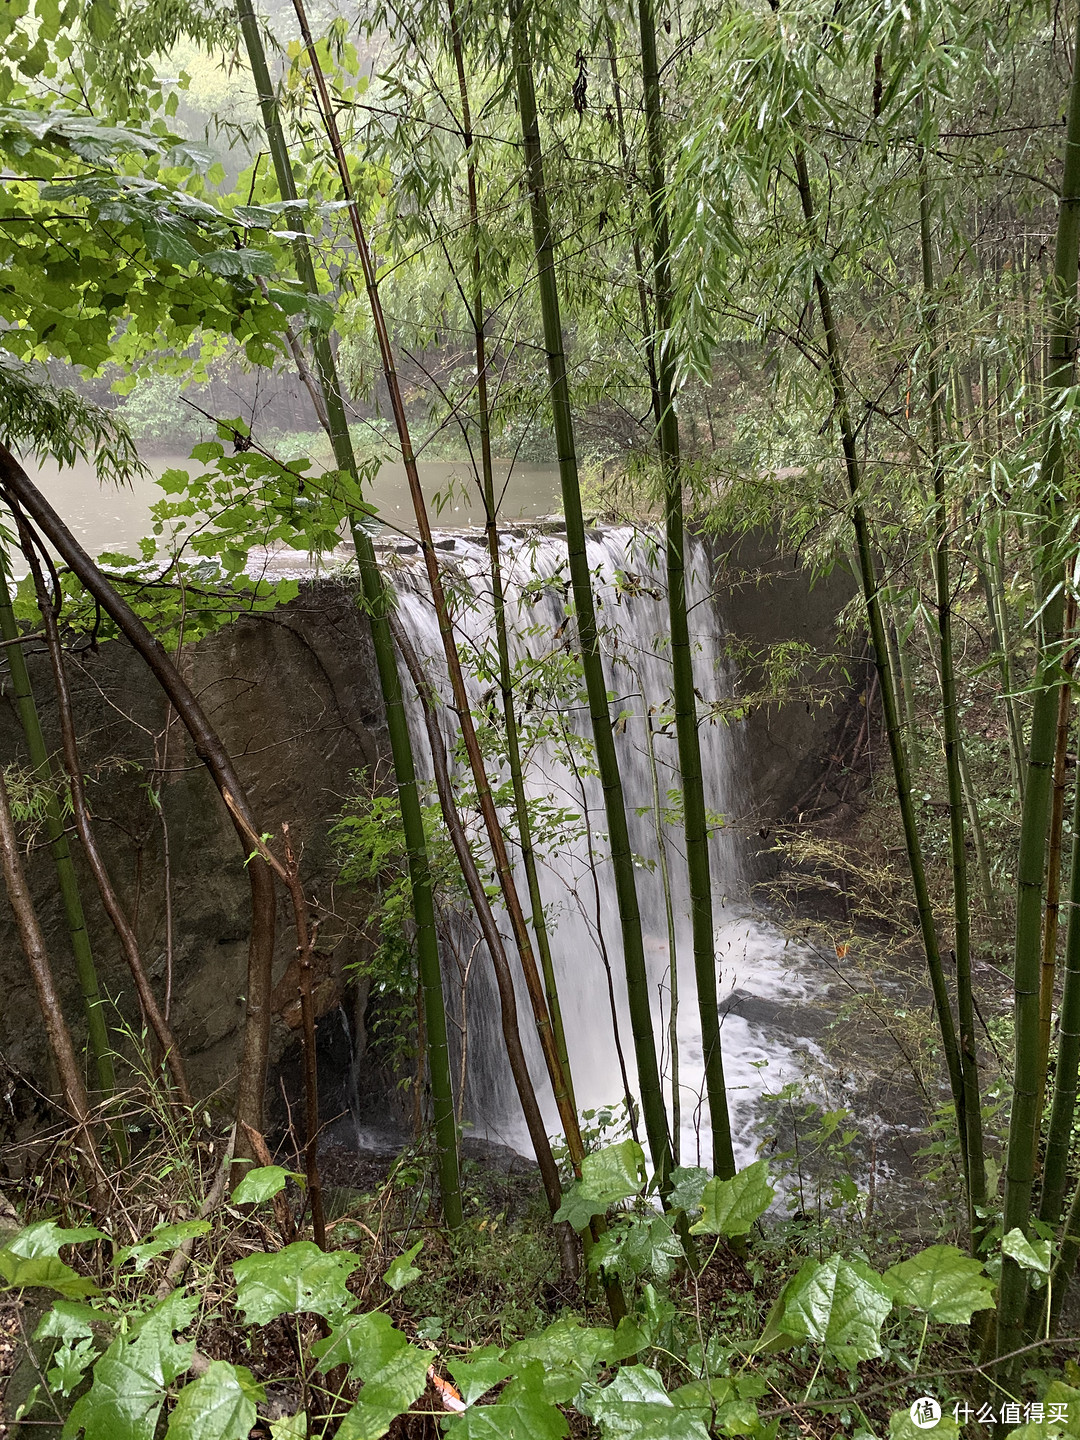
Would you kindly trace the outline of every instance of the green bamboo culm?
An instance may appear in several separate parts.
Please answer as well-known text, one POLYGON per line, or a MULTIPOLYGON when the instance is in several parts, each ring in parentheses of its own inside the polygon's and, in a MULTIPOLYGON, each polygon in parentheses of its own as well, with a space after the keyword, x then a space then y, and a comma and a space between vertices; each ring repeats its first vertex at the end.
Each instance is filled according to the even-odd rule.
MULTIPOLYGON (((834 314, 830 290, 820 270, 815 267, 813 278, 826 344, 826 357, 850 498, 850 516, 856 543, 856 567, 863 595, 893 773, 893 783, 902 825, 917 914, 958 1127, 958 1138, 966 1188, 968 1184, 967 1128, 961 1119, 965 1114, 963 1075, 955 1024, 936 931, 923 854, 911 792, 910 775, 895 691, 889 666, 886 631, 870 523, 865 508, 862 475, 847 392, 839 331, 834 314)), ((792 152, 802 211, 813 241, 817 239, 818 219, 804 148, 798 140, 792 152)))
MULTIPOLYGON (((1049 298, 1049 360, 1043 393, 1044 451, 1041 465, 1037 557, 1039 588, 1045 599, 1042 612, 1043 638, 1035 680, 1017 869, 1017 903, 1014 960, 1014 1095, 1008 1139, 1003 1222, 1005 1233, 1018 1227, 1027 1235, 1031 1221, 1036 1155, 1036 1119, 1043 1099, 1039 1037, 1039 1000, 1044 877, 1059 690, 1062 680, 1060 644, 1065 590, 1057 581, 1062 571, 1062 486, 1064 463, 1061 423, 1056 411, 1058 399, 1074 382, 1077 272, 1080 253, 1080 63, 1073 62, 1053 273, 1049 298)), ((1028 1286, 1027 1273, 1006 1255, 1002 1265, 997 1331, 997 1355, 1012 1353, 1022 1341, 1028 1286)), ((1080 16, 1076 36, 1080 44, 1080 16)))
MULTIPOLYGON (((20 640, 21 635, 12 606, 6 555, 0 548, 0 632, 14 696, 34 778, 46 788, 45 823, 87 1021, 88 1044, 101 1098, 112 1098, 116 1087, 113 1053, 104 1014, 97 973, 76 874, 70 852, 60 804, 52 788, 53 774, 20 640)), ((123 1128, 117 1125, 113 1136, 126 1162, 127 1146, 123 1128)))
POLYGON ((472 291, 468 304, 474 336, 477 378, 477 409, 481 456, 481 481, 493 600, 493 611, 508 765, 514 799, 515 820, 531 910, 530 923, 536 939, 552 1031, 571 1105, 576 1109, 573 1081, 526 797, 508 637, 492 453, 484 295, 475 146, 460 20, 454 0, 448 0, 449 26, 462 114, 462 139, 465 150, 471 246, 472 291))
POLYGON ((512 0, 508 12, 541 306, 544 338, 567 539, 569 571, 597 765, 602 786, 622 938, 628 997, 638 1074, 639 1094, 651 1158, 663 1194, 667 1189, 671 1166, 671 1149, 653 1027, 634 864, 602 660, 586 546, 571 405, 564 350, 552 228, 546 189, 526 14, 518 0, 512 0))
MULTIPOLYGON (((463 1222, 457 1133, 432 884, 415 764, 393 642, 387 617, 392 599, 381 577, 371 538, 354 514, 348 518, 360 574, 365 609, 369 619, 384 706, 407 853, 426 1035, 426 1048, 442 1208, 447 1227, 456 1230, 463 1222)), ((297 201, 298 195, 276 97, 252 0, 237 0, 237 12, 248 54, 279 191, 286 201, 297 201)), ((360 481, 335 362, 326 330, 313 326, 312 341, 322 408, 320 416, 329 434, 337 466, 359 486, 360 481)), ((316 295, 318 284, 303 216, 294 211, 289 218, 297 273, 307 292, 316 295)))
POLYGON ((686 600, 685 537, 678 419, 674 404, 675 368, 671 341, 672 295, 660 80, 652 0, 639 0, 638 8, 645 108, 650 216, 653 241, 654 312, 657 332, 652 346, 660 401, 658 440, 664 491, 667 583, 676 732, 683 796, 685 839, 690 894, 693 958, 712 1135, 713 1172, 718 1176, 731 1179, 735 1172, 721 1043, 707 813, 705 803, 697 709, 686 600))
POLYGON ((956 1117, 966 1139, 969 1236, 976 1251, 983 1226, 978 1213, 986 1203, 986 1179, 971 967, 971 920, 961 742, 954 660, 949 530, 941 404, 942 385, 939 361, 938 311, 932 249, 929 171, 924 151, 920 152, 918 172, 920 239, 928 348, 927 385, 934 510, 934 540, 933 563, 935 577, 942 721, 949 804, 950 838, 953 888, 957 1010, 963 1106, 956 1117))
POLYGON ((1039 1211, 1039 1219, 1054 1226, 1060 1222, 1067 1189, 1069 1164, 1080 1067, 1080 788, 1078 784, 1075 792, 1072 825, 1071 868, 1068 916, 1066 929, 1063 988, 1059 1017, 1054 1089, 1043 1170, 1043 1182, 1039 1211))

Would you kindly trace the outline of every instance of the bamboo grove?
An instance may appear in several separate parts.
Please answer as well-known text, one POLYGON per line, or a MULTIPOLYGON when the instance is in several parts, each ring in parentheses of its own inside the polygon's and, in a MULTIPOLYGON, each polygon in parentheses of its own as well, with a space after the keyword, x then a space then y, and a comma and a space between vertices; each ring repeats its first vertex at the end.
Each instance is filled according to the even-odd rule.
MULTIPOLYGON (((358 13, 291 0, 268 20, 251 5, 23 2, 0 17, 0 143, 4 144, 0 491, 6 510, 0 593, 3 662, 34 779, 48 791, 44 825, 86 1015, 65 1017, 26 878, 8 784, 0 773, 0 853, 91 1207, 109 1213, 108 1155, 124 1163, 127 1142, 107 1103, 118 1082, 72 850, 77 845, 116 936, 175 1107, 195 1106, 182 1053, 96 839, 68 691, 65 640, 91 614, 134 647, 211 776, 244 858, 251 899, 243 1052, 234 1104, 236 1160, 261 1159, 278 892, 295 927, 306 1068, 306 1168, 315 1238, 322 1243, 310 899, 284 816, 260 814, 183 671, 179 590, 94 561, 34 482, 34 456, 92 456, 104 478, 130 479, 139 464, 121 423, 49 377, 49 360, 82 370, 201 363, 212 353, 297 373, 333 454, 322 476, 300 471, 223 415, 245 511, 222 505, 206 544, 235 557, 259 533, 319 552, 349 533, 376 657, 407 864, 430 1114, 444 1224, 462 1226, 459 1128, 439 943, 435 845, 421 780, 429 759, 441 823, 498 992, 502 1041, 569 1275, 579 1263, 563 1205, 587 1155, 557 984, 558 935, 537 881, 545 844, 525 786, 532 736, 509 636, 494 456, 541 432, 557 460, 566 538, 565 601, 571 653, 564 695, 584 720, 567 744, 598 779, 604 803, 594 862, 613 882, 630 1034, 621 1082, 646 1142, 658 1204, 668 1207, 681 1130, 674 983, 666 1064, 656 1032, 617 731, 612 644, 589 564, 586 434, 614 414, 626 435, 621 460, 663 555, 678 773, 676 844, 661 853, 685 884, 698 1014, 715 1177, 736 1176, 717 993, 716 912, 700 735, 709 708, 695 687, 685 555, 690 531, 770 528, 820 571, 846 566, 858 587, 850 618, 871 655, 906 889, 895 923, 921 952, 961 1199, 954 1231, 983 1259, 1009 1234, 1052 1246, 1051 1283, 1037 1290, 1015 1252, 1002 1256, 997 1321, 979 1336, 985 1357, 1005 1356, 1055 1331, 1080 1252, 1076 1105, 1080 1067, 1080 793, 1070 761, 1077 616, 1077 284, 1080 225, 1080 40, 1072 11, 888 0, 561 7, 547 0, 390 0, 358 13), (497 703, 474 703, 477 660, 460 641, 460 596, 437 548, 417 465, 432 414, 468 448, 484 515, 494 631, 480 667, 497 703), (376 397, 404 470, 451 699, 442 699, 404 630, 372 544, 371 467, 356 446, 355 407, 376 397), (229 152, 244 158, 232 186, 171 129, 181 94, 160 63, 181 38, 225 58, 248 97, 229 152), (965 723, 964 695, 992 683, 1010 769, 991 794, 965 723), (1011 1057, 988 1052, 979 1018, 980 955, 1012 985, 1011 1057), (63 745, 50 757, 22 652, 24 622, 45 648, 63 745), (945 779, 947 835, 929 835, 919 778, 936 765, 945 779), (989 1088, 1003 1079, 1009 1123, 1001 1145, 986 1133, 989 1088), (550 1097, 569 1164, 562 1175, 543 1112, 550 1097), (421 710, 430 756, 415 756, 406 709, 421 710), (531 1075, 522 1036, 533 1027, 543 1079, 531 1075), (933 715, 930 745, 915 715, 916 700, 933 715), (1012 816, 989 840, 990 812, 1012 816)), ((233 557, 218 622, 264 598, 233 557)), ((626 1299, 610 1276, 605 1297, 617 1323, 626 1299)), ((605 1233, 599 1215, 582 1233, 587 1252, 605 1233)))

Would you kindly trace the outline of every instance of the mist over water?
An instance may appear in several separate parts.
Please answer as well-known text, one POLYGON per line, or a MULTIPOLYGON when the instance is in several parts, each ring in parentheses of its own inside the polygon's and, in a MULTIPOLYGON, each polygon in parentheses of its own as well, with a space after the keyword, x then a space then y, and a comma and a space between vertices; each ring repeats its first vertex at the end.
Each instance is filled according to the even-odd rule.
MULTIPOLYGON (((681 1163, 711 1165, 711 1148, 690 938, 689 903, 680 825, 655 817, 677 806, 679 779, 671 697, 664 559, 651 536, 624 527, 594 530, 588 546, 621 772, 634 852, 642 859, 637 874, 656 1037, 670 1109, 671 965, 659 845, 666 848, 676 935, 681 1163)), ((537 844, 542 887, 579 1111, 619 1104, 624 1092, 615 1034, 617 1029, 632 1091, 638 1087, 627 1011, 621 940, 599 780, 588 773, 588 751, 551 737, 529 745, 525 786, 530 799, 569 814, 568 836, 537 844), (597 862, 595 880, 589 864, 590 843, 597 862)), ((756 1155, 755 1110, 761 1093, 775 1091, 801 1071, 793 1045, 739 1015, 739 998, 752 997, 796 1007, 810 995, 810 983, 799 974, 797 951, 746 902, 749 870, 745 844, 734 830, 721 826, 712 839, 712 871, 723 1045, 737 1163, 746 1164, 756 1155)), ((568 708, 538 680, 543 662, 574 663, 564 536, 503 532, 501 550, 519 723, 528 731, 564 716, 572 736, 588 734, 588 713, 581 702, 568 708)), ((502 1046, 497 993, 488 956, 470 920, 456 918, 443 951, 450 1009, 467 1031, 465 1112, 479 1133, 527 1152, 529 1143, 502 1046), (460 1005, 462 966, 469 967, 464 1017, 460 1005)), ((447 588, 458 595, 454 623, 467 670, 481 669, 485 682, 472 682, 475 710, 501 711, 487 552, 479 538, 457 536, 445 557, 447 588)), ((731 674, 703 545, 687 542, 688 597, 697 691, 705 706, 731 698, 731 674)), ((740 726, 717 715, 700 725, 707 807, 724 817, 748 809, 740 789, 743 741, 740 726)), ((423 567, 412 563, 396 572, 400 614, 444 701, 450 688, 423 567)), ((551 1131, 559 1129, 507 918, 496 910, 518 984, 519 1019, 533 1077, 551 1131)), ((418 763, 430 775, 430 757, 423 719, 407 676, 403 675, 418 763)), ((443 704, 440 722, 451 754, 458 734, 451 707, 443 704)), ((516 875, 527 913, 529 896, 522 866, 516 875)), ((512 842, 517 830, 508 813, 505 831, 512 842)))

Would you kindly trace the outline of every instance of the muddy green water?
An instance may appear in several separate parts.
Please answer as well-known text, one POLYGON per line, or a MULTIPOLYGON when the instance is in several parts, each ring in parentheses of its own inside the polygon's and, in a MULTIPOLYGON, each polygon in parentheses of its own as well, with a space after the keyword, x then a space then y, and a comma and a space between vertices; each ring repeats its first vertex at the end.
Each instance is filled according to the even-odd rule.
MULTIPOLYGON (((51 461, 38 463, 28 456, 23 464, 92 556, 108 551, 137 555, 137 541, 151 533, 150 508, 163 497, 154 480, 168 468, 197 468, 185 455, 163 455, 146 460, 152 474, 123 489, 99 484, 92 466, 85 463, 62 469, 51 461)), ((468 462, 420 462, 420 474, 433 526, 451 528, 481 524, 484 517, 476 482, 468 462)), ((512 464, 496 461, 497 482, 501 493, 500 518, 507 522, 550 514, 560 506, 557 466, 512 464)), ((404 470, 400 464, 385 463, 371 488, 370 498, 389 528, 413 535, 415 528, 404 470)))

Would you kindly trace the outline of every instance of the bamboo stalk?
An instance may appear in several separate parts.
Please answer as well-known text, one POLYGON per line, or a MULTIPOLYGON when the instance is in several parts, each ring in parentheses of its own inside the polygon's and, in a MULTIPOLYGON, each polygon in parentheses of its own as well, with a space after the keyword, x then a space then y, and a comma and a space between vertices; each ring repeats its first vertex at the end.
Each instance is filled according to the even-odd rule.
MULTIPOLYGON (((59 554, 88 593, 100 604, 139 654, 172 703, 194 743, 195 750, 222 795, 231 794, 247 826, 258 831, 254 815, 227 751, 171 659, 123 598, 113 588, 7 448, 0 444, 0 489, 17 502, 59 554)), ((273 876, 261 858, 255 857, 246 865, 252 896, 252 924, 249 946, 245 1026, 236 1103, 238 1121, 261 1131, 269 1045, 272 968, 276 920, 273 876)), ((247 860, 249 854, 244 827, 233 819, 247 860)))
POLYGON ((628 996, 642 1110, 651 1158, 662 1194, 666 1192, 671 1165, 670 1141, 652 1023, 651 1003, 637 894, 634 859, 630 844, 624 796, 613 734, 587 554, 555 263, 554 248, 525 15, 519 0, 511 0, 509 17, 539 289, 567 539, 568 561, 597 765, 601 779, 622 936, 628 996))
MULTIPOLYGON (((1036 1140, 1035 1125, 1040 1100, 1039 1001, 1043 885, 1047 843, 1047 828, 1061 670, 1060 637, 1064 605, 1061 587, 1054 584, 1061 571, 1055 549, 1061 538, 1063 455, 1061 425, 1055 411, 1056 399, 1074 383, 1077 268, 1080 251, 1080 64, 1074 63, 1070 92, 1053 277, 1049 290, 1049 363, 1042 402, 1046 435, 1042 465, 1036 560, 1045 599, 1042 608, 1042 641, 1036 675, 1017 871, 1017 903, 1014 975, 1015 1018, 1014 1097, 1009 1127, 1003 1224, 1006 1232, 1019 1227, 1026 1236, 1031 1222, 1036 1140)), ((1007 1255, 1002 1264, 997 1332, 997 1355, 1011 1353, 1022 1334, 1028 1287, 1027 1273, 1007 1255)), ((1075 35, 1080 46, 1080 16, 1075 35)))
POLYGON ((577 1114, 574 1108, 558 1052, 544 990, 474 724, 449 609, 420 481, 392 346, 379 293, 374 263, 369 249, 353 191, 348 162, 302 0, 292 0, 313 74, 320 117, 334 156, 362 271, 417 525, 421 547, 461 733, 504 902, 511 923, 538 1034, 573 1167, 577 1173, 584 1153, 577 1114))
POLYGON ((957 1008, 963 1108, 957 1116, 966 1138, 968 1220, 972 1247, 977 1250, 983 1227, 978 1214, 986 1200, 985 1164, 971 969, 971 922, 965 827, 965 806, 960 747, 961 743, 954 662, 950 554, 941 397, 942 386, 938 356, 938 305, 933 266, 928 165, 924 153, 920 153, 918 174, 921 258, 928 344, 927 381, 934 505, 934 562, 945 765, 948 786, 953 894, 957 1008))
POLYGON ((138 995, 140 1005, 160 1048, 180 1103, 189 1109, 194 1105, 180 1048, 170 1027, 161 1012, 143 966, 138 939, 113 886, 97 843, 86 800, 84 779, 78 749, 76 729, 64 667, 56 606, 61 598, 49 599, 38 558, 36 542, 19 510, 15 511, 20 540, 31 573, 46 640, 57 698, 62 751, 76 828, 105 910, 115 930, 138 995))
MULTIPOLYGON (((888 661, 885 628, 869 520, 865 509, 862 477, 848 400, 838 328, 833 313, 830 291, 819 269, 815 267, 814 282, 826 343, 827 366, 840 435, 851 506, 851 519, 856 541, 858 568, 877 674, 894 781, 922 941, 958 1125, 964 1176, 967 1184, 967 1129, 959 1120, 965 1114, 963 1072, 952 1010, 935 925, 924 860, 911 793, 910 776, 888 661)), ((816 238, 818 222, 803 144, 797 141, 793 153, 798 191, 805 221, 816 238)))
POLYGON ((731 1178, 735 1173, 721 1041, 707 814, 705 802, 696 697, 686 601, 685 542, 679 428, 675 405, 675 368, 671 329, 673 320, 669 237, 659 65, 652 0, 639 0, 638 9, 645 105, 650 217, 653 235, 653 289, 658 341, 653 345, 661 414, 657 434, 664 488, 667 584, 676 733, 683 794, 684 823, 691 906, 692 945, 706 1085, 711 1120, 713 1170, 721 1178, 731 1178))
POLYGON ((73 1044, 63 1013, 46 946, 22 864, 3 770, 0 766, 0 856, 6 889, 36 992, 48 1043, 56 1065, 65 1105, 78 1129, 76 1151, 84 1182, 94 1210, 102 1216, 108 1211, 108 1191, 90 1113, 89 1103, 73 1044))
MULTIPOLYGON (((93 1058, 98 1088, 103 1098, 108 1099, 115 1093, 116 1084, 111 1043, 105 1021, 97 974, 78 881, 68 845, 66 830, 58 801, 51 788, 52 769, 34 697, 9 592, 6 557, 0 549, 0 633, 5 643, 5 656, 34 779, 47 788, 45 823, 87 1022, 88 1045, 93 1058)), ((123 1164, 127 1160, 127 1146, 123 1126, 109 1127, 123 1164)))
MULTIPOLYGON (((349 520, 382 692, 396 786, 404 833, 416 933, 417 959, 424 1004, 428 1062, 441 1203, 447 1227, 457 1229, 463 1222, 456 1122, 432 882, 412 747, 388 619, 393 603, 381 576, 370 536, 352 514, 349 520)), ((298 199, 286 140, 251 0, 236 0, 279 190, 286 200, 298 199)), ((312 336, 321 406, 317 408, 331 441, 337 465, 359 485, 359 473, 349 433, 338 372, 326 332, 316 328, 312 336)), ((311 295, 319 291, 303 216, 295 214, 289 222, 294 231, 293 251, 298 276, 311 295)), ((298 344, 294 352, 299 366, 304 357, 298 344)))
POLYGON ((462 111, 462 137, 465 150, 469 220, 472 242, 472 298, 469 306, 474 335, 485 532, 489 558, 502 707, 506 735, 507 759, 513 791, 516 826, 531 908, 531 923, 536 939, 555 1044, 563 1069, 570 1102, 576 1111, 576 1101, 547 923, 545 916, 525 790, 518 722, 514 701, 502 573, 491 441, 487 351, 474 139, 460 23, 454 0, 448 0, 451 40, 462 111))
POLYGON ((1060 1220, 1067 1188, 1080 1063, 1080 783, 1075 783, 1072 828, 1070 875, 1063 971, 1063 989, 1059 1016, 1054 1088, 1047 1138, 1039 1212, 1039 1219, 1055 1226, 1060 1220))
POLYGON ((1057 959, 1060 911, 1062 843, 1066 785, 1066 761, 1072 706, 1071 672, 1072 664, 1070 645, 1076 622, 1076 602, 1071 593, 1065 607, 1063 643, 1066 648, 1061 659, 1066 680, 1059 688, 1048 848, 1039 992, 1039 1062, 1042 1079, 1040 1098, 1040 1130, 1050 1049, 1057 959))
POLYGON ((400 620, 396 616, 391 622, 396 645, 419 698, 429 743, 440 808, 494 968, 498 988, 504 1045, 552 1215, 561 1205, 561 1184, 521 1042, 513 980, 501 935, 456 805, 443 736, 435 712, 435 699, 431 683, 400 620))

